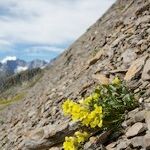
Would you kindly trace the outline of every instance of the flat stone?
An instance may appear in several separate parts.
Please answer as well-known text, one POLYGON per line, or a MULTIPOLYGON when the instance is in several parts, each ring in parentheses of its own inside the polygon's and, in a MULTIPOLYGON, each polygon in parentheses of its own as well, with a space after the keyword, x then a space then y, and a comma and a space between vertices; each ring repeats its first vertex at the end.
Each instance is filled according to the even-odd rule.
POLYGON ((144 143, 143 145, 143 136, 139 136, 135 137, 131 139, 131 143, 134 148, 141 147, 143 147, 144 143))
POLYGON ((115 150, 115 146, 118 144, 116 142, 112 142, 114 143, 111 143, 108 145, 106 147, 107 150, 115 150))
POLYGON ((148 15, 144 16, 143 16, 137 19, 137 21, 135 23, 137 26, 141 24, 142 23, 148 23, 150 19, 150 16, 148 15))
POLYGON ((146 110, 142 110, 142 111, 137 112, 134 117, 135 122, 141 122, 145 120, 145 116, 146 110))
POLYGON ((122 127, 125 128, 133 124, 134 123, 134 119, 132 118, 127 120, 126 120, 122 123, 122 127))
POLYGON ((149 150, 150 148, 150 133, 149 133, 145 135, 143 140, 144 142, 144 148, 147 150, 149 150))
POLYGON ((128 118, 134 118, 135 115, 137 115, 135 114, 139 112, 139 108, 137 108, 133 110, 128 113, 128 118))
POLYGON ((133 61, 126 74, 124 79, 127 81, 129 81, 140 74, 142 70, 146 60, 148 56, 144 56, 144 57, 139 58, 134 61, 133 61))
POLYGON ((70 135, 74 133, 78 127, 79 126, 74 124, 70 124, 67 122, 65 123, 61 124, 48 125, 42 128, 33 130, 29 135, 24 141, 24 144, 22 146, 29 150, 44 150, 42 149, 46 148, 44 149, 49 148, 64 141, 65 137, 70 135))
POLYGON ((145 124, 143 123, 138 122, 136 123, 129 128, 126 133, 127 138, 130 138, 135 136, 139 134, 140 133, 141 133, 146 130, 145 124))
POLYGON ((120 141, 120 142, 117 146, 116 150, 121 150, 125 149, 130 145, 130 141, 120 141))
POLYGON ((148 130, 150 130, 150 111, 147 111, 145 114, 145 121, 147 125, 148 130))
POLYGON ((105 85, 109 84, 109 77, 108 79, 105 75, 101 74, 94 74, 92 77, 97 80, 100 84, 104 84, 105 85))
POLYGON ((135 53, 133 49, 127 49, 121 56, 123 59, 123 64, 126 66, 130 65, 132 61, 133 61, 137 58, 137 54, 135 53))
POLYGON ((101 51, 98 51, 94 57, 88 61, 88 66, 90 66, 94 64, 104 55, 104 51, 100 50, 101 51))
POLYGON ((128 36, 126 35, 122 34, 124 35, 122 35, 115 40, 113 42, 111 45, 112 48, 115 47, 123 40, 128 36))
POLYGON ((106 142, 108 139, 109 134, 110 136, 111 131, 106 131, 97 136, 93 137, 91 137, 89 141, 85 143, 84 148, 84 150, 88 150, 86 149, 91 150, 92 150, 101 146, 104 146, 102 144, 106 142))
POLYGON ((145 81, 150 80, 150 59, 147 60, 142 73, 142 79, 145 81))

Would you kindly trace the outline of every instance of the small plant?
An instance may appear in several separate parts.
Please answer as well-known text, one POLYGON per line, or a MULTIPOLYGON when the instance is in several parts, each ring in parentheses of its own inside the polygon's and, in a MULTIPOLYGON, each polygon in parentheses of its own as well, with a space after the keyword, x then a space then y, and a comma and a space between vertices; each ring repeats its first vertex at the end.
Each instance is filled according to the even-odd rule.
MULTIPOLYGON (((106 130, 118 127, 123 120, 124 118, 124 112, 128 110, 131 110, 137 106, 137 102, 134 100, 134 96, 131 92, 126 86, 124 82, 122 81, 117 77, 109 84, 107 85, 102 85, 98 86, 92 94, 84 99, 80 100, 77 102, 75 102, 69 99, 64 102, 62 106, 64 114, 70 116, 73 121, 80 122, 81 126, 85 126, 90 129, 91 128, 101 128, 102 130, 106 130)), ((74 142, 78 140, 77 139, 76 137, 71 137, 64 139, 66 140, 64 143, 64 148, 65 150, 69 150, 68 148, 69 146, 70 150, 75 150, 79 148, 80 142, 74 142)), ((84 139, 83 143, 87 139, 84 139)))

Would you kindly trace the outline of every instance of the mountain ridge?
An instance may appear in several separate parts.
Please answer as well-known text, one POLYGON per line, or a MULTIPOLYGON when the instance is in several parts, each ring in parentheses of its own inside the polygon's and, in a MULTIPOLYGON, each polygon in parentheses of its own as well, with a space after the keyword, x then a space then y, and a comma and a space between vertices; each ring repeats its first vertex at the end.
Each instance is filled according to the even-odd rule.
POLYGON ((26 70, 30 70, 36 68, 41 68, 41 69, 46 67, 48 64, 47 62, 43 60, 37 59, 27 62, 27 61, 16 58, 15 59, 2 61, 0 63, 0 74, 1 78, 7 76, 13 75, 14 74, 19 73, 26 70))

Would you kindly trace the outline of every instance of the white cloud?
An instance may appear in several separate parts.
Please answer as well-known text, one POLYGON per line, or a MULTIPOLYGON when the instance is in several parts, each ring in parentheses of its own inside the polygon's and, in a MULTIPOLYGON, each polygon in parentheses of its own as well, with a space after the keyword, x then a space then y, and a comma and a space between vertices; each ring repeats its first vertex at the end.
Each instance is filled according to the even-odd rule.
POLYGON ((63 51, 65 49, 61 48, 52 46, 35 46, 31 47, 25 50, 27 52, 36 52, 34 53, 38 52, 42 52, 40 51, 45 52, 58 52, 59 53, 63 51))
POLYGON ((22 66, 18 66, 16 70, 15 68, 15 73, 19 73, 28 69, 28 67, 27 66, 23 67, 22 66))
POLYGON ((16 56, 9 56, 5 57, 5 58, 1 60, 1 63, 6 63, 7 61, 16 60, 17 59, 16 56))
POLYGON ((0 49, 1 51, 5 51, 12 47, 13 47, 12 43, 9 41, 2 39, 0 39, 0 49))
POLYGON ((0 0, 0 8, 4 8, 0 12, 0 38, 4 40, 9 40, 13 44, 19 43, 36 44, 56 45, 57 44, 61 45, 69 41, 75 40, 79 36, 93 23, 108 9, 115 0, 57 0, 18 0, 0 0))

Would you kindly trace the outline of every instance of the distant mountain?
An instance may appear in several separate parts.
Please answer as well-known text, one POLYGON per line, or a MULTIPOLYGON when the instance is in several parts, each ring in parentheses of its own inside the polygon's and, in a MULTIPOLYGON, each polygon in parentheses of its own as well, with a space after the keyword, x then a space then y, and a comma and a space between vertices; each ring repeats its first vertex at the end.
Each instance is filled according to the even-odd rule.
POLYGON ((48 63, 46 61, 37 59, 29 62, 24 61, 24 60, 19 59, 15 58, 17 59, 8 60, 0 62, 0 77, 13 75, 14 74, 18 73, 22 71, 29 70, 36 68, 41 68, 41 69, 47 66, 48 63))
POLYGON ((29 69, 38 68, 44 68, 47 64, 47 62, 42 60, 37 59, 35 60, 34 60, 30 62, 29 63, 28 65, 29 69))

